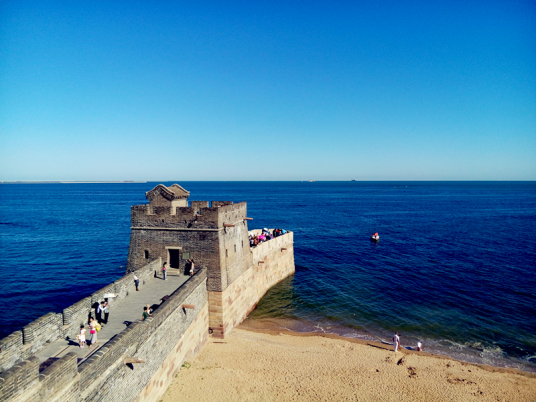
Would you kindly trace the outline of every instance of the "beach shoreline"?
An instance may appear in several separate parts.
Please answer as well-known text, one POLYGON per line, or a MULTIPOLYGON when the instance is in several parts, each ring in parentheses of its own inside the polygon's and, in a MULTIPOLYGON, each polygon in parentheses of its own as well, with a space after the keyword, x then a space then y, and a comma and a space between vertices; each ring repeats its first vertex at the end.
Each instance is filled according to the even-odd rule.
MULTIPOLYGON (((374 345, 383 345, 383 347, 392 348, 392 343, 384 341, 386 339, 390 340, 393 334, 381 336, 371 334, 364 330, 360 334, 341 326, 324 323, 305 322, 297 319, 281 318, 247 318, 238 327, 245 330, 274 334, 280 332, 295 336, 312 336, 319 335, 355 341, 359 343, 374 345)), ((407 333, 401 333, 401 346, 405 351, 419 353, 425 353, 430 356, 439 356, 465 363, 494 369, 511 370, 536 375, 536 366, 519 358, 503 356, 494 360, 494 364, 481 361, 486 359, 477 356, 478 350, 471 350, 465 344, 463 353, 458 352, 448 353, 435 345, 431 346, 424 340, 424 352, 416 351, 417 340, 423 341, 414 335, 408 338, 407 333)))
MULTIPOLYGON (((245 331, 273 335, 278 335, 282 334, 291 336, 304 337, 314 337, 316 336, 331 339, 335 339, 377 348, 389 351, 393 351, 393 345, 387 343, 375 341, 365 340, 357 338, 345 337, 337 334, 317 332, 298 332, 286 329, 276 328, 270 329, 262 328, 264 329, 254 328, 243 324, 237 327, 237 328, 245 331)), ((399 349, 397 353, 407 354, 409 355, 413 354, 447 360, 455 361, 461 365, 474 366, 490 372, 507 373, 521 375, 536 379, 536 373, 522 370, 516 368, 498 367, 486 364, 469 362, 446 355, 408 349, 402 345, 399 349)))
POLYGON ((507 369, 458 361, 447 356, 437 355, 409 350, 394 352, 391 345, 319 333, 299 333, 283 330, 247 329, 240 326, 224 339, 211 338, 198 355, 184 364, 177 376, 161 398, 163 402, 171 402, 180 400, 213 401, 335 401, 343 400, 362 401, 444 401, 448 400, 473 401, 536 401, 536 374, 514 369, 507 369))

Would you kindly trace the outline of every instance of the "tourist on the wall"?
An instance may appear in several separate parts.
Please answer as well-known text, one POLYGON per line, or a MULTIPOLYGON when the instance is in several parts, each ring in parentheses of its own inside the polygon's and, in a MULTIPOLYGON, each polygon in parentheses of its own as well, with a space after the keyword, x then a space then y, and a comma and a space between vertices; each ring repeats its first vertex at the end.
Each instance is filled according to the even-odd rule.
POLYGON ((103 322, 102 314, 104 313, 104 308, 105 302, 103 301, 98 305, 96 313, 97 322, 100 324, 104 323, 103 322))
POLYGON ((151 317, 151 315, 150 311, 146 305, 144 308, 144 311, 142 317, 142 321, 145 321, 150 315, 151 317))
POLYGON ((163 265, 162 269, 163 273, 163 279, 166 280, 167 274, 167 262, 164 262, 163 265))
POLYGON ((109 303, 107 299, 105 299, 104 310, 103 308, 104 314, 104 323, 107 324, 108 324, 109 314, 109 303))
POLYGON ((190 261, 190 268, 189 273, 191 277, 194 273, 194 260, 192 259, 188 260, 190 261))
POLYGON ((80 330, 80 332, 78 336, 78 340, 79 342, 80 348, 84 348, 85 346, 86 338, 85 340, 85 335, 86 331, 84 325, 81 325, 80 330))
POLYGON ((97 329, 96 331, 97 324, 95 320, 91 317, 89 320, 90 334, 91 335, 89 347, 98 343, 97 336, 97 329))
POLYGON ((139 278, 134 274, 133 278, 135 283, 136 289, 136 291, 139 291, 139 278))

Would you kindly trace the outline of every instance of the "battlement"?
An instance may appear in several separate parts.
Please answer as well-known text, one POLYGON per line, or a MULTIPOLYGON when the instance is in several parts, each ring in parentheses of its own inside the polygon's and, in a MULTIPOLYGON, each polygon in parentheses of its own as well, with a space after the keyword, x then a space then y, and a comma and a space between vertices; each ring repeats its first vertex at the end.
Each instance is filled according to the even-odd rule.
POLYGON ((230 201, 212 201, 212 207, 209 207, 209 201, 192 201, 192 207, 154 206, 150 204, 133 206, 131 210, 132 223, 132 227, 161 228, 206 229, 218 229, 224 227, 224 225, 234 225, 242 223, 247 216, 247 205, 244 201, 236 204, 230 201))
POLYGON ((180 370, 182 362, 197 353, 207 341, 209 335, 222 338, 243 321, 269 288, 294 272, 293 235, 292 231, 250 249, 248 233, 247 203, 227 201, 192 201, 188 203, 189 192, 178 185, 167 187, 159 185, 146 193, 149 204, 131 207, 132 229, 126 275, 105 286, 66 308, 60 313, 49 313, 28 324, 22 329, 0 340, 0 401, 125 401, 157 401, 180 370), (96 309, 100 302, 107 298, 112 311, 111 326, 105 325, 104 331, 122 323, 126 328, 107 339, 114 332, 102 333, 104 344, 91 351, 79 348, 75 340, 81 326, 87 324, 90 317, 96 318, 96 309), (152 316, 144 320, 133 319, 129 312, 151 293, 162 301, 154 304, 152 316), (158 283, 163 279, 163 262, 167 262, 167 282, 158 283), (139 294, 134 281, 135 274, 141 286, 139 294), (195 262, 194 275, 190 276, 191 262, 195 262), (186 282, 175 282, 178 276, 184 278, 186 282))

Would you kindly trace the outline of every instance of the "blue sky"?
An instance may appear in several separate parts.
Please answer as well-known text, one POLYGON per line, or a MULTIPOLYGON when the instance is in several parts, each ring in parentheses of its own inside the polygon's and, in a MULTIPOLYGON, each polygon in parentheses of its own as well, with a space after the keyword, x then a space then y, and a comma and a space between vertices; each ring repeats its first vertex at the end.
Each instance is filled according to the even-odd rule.
POLYGON ((309 180, 536 180, 536 1, 364 2, 157 2, 101 2, 5 1, 0 1, 0 180, 309 180))

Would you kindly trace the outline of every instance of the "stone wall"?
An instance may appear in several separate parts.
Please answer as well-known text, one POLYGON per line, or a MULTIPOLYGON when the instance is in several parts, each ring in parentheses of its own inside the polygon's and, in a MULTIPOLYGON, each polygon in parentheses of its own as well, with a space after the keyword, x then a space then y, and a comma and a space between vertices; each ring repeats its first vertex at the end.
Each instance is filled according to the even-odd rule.
MULTIPOLYGON (((25 326, 22 331, 17 331, 0 341, 0 372, 7 370, 15 365, 19 360, 26 359, 38 352, 49 343, 61 338, 76 338, 82 324, 87 325, 90 316, 95 317, 95 308, 98 302, 104 300, 103 294, 112 293, 118 294, 123 300, 129 292, 135 291, 135 287, 132 272, 111 284, 104 287, 91 295, 68 307, 61 313, 48 313, 25 326)), ((140 287, 156 273, 161 268, 161 260, 157 259, 133 273, 140 278, 140 287)), ((118 298, 109 298, 111 304, 117 302, 118 298)))
POLYGON ((40 383, 40 391, 39 389, 40 400, 50 402, 73 402, 77 401, 80 393, 79 382, 79 376, 77 368, 77 356, 73 353, 69 353, 59 359, 40 373, 39 377, 40 383))
POLYGON ((148 320, 134 324, 106 344, 107 349, 97 353, 80 366, 81 380, 82 400, 94 402, 101 401, 133 401, 141 395, 145 395, 145 400, 158 400, 173 377, 170 373, 176 373, 187 356, 197 353, 206 341, 208 336, 208 310, 206 286, 206 270, 201 270, 169 297, 154 313, 148 320), (126 365, 122 363, 122 359, 128 356, 138 357, 146 361, 140 364, 126 365), (184 303, 195 305, 195 310, 181 308, 184 303), (159 376, 164 371, 165 377, 159 376))
POLYGON ((186 358, 195 355, 208 340, 208 304, 206 287, 207 269, 201 269, 160 305, 149 319, 132 324, 104 345, 79 367, 75 353, 70 353, 54 362, 39 374, 39 359, 34 356, 19 362, 14 366, 0 374, 0 401, 59 401, 63 402, 80 401, 133 401, 139 398, 145 401, 157 401, 170 383, 186 358), (137 357, 145 362, 137 364, 124 364, 125 357, 137 357), (194 309, 183 309, 183 304, 195 305, 194 309))
POLYGON ((22 357, 24 359, 33 355, 43 348, 48 342, 52 342, 63 337, 63 315, 60 313, 49 313, 35 320, 23 328, 23 341, 24 343, 22 357))
POLYGON ((64 336, 74 339, 79 334, 80 326, 82 325, 86 325, 88 322, 92 304, 91 301, 91 297, 86 297, 80 301, 70 306, 63 310, 64 336))
POLYGON ((36 357, 31 357, 28 359, 20 362, 10 369, 0 374, 0 401, 11 401, 15 402, 22 401, 26 401, 31 402, 40 400, 39 393, 39 359, 36 357))
POLYGON ((14 366, 17 361, 21 359, 23 347, 23 336, 22 331, 17 331, 0 340, 0 373, 14 366))
POLYGON ((287 277, 295 272, 293 248, 293 233, 289 232, 284 235, 261 244, 253 249, 253 265, 222 292, 209 291, 209 324, 215 337, 224 337, 235 327, 241 323, 270 287, 287 277))

